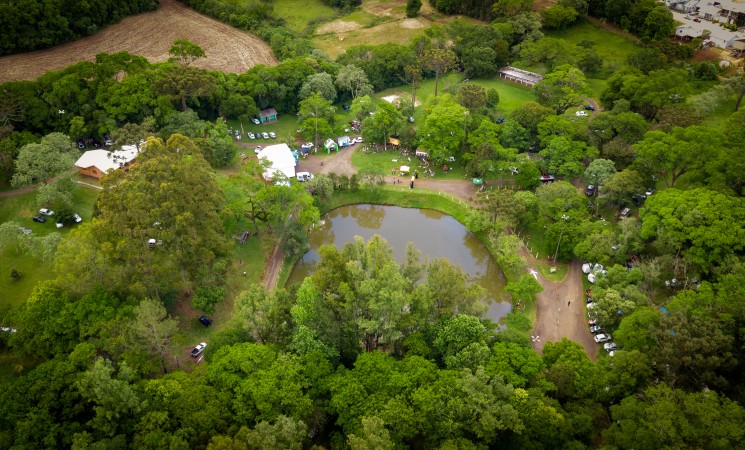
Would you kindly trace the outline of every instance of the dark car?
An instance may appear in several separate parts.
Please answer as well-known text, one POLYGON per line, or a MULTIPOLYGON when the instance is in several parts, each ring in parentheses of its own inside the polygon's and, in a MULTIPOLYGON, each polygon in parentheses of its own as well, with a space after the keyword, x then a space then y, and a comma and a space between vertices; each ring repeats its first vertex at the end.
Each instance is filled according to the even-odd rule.
POLYGON ((349 105, 345 104, 343 104, 342 107, 345 111, 349 111, 351 109, 349 105))
POLYGON ((595 186, 591 184, 589 185, 588 185, 585 191, 585 194, 588 196, 593 196, 595 192, 595 186))
POLYGON ((595 107, 591 105, 588 105, 583 108, 586 110, 591 111, 595 111, 595 107))
POLYGON ((502 117, 500 117, 498 118, 496 123, 498 124, 502 124, 503 123, 505 119, 502 117))
POLYGON ((33 221, 41 223, 45 223, 46 222, 46 218, 42 216, 34 216, 33 219, 33 221))
POLYGON ((204 316, 200 316, 199 319, 200 323, 206 327, 212 326, 211 325, 211 321, 208 317, 203 315, 204 316))

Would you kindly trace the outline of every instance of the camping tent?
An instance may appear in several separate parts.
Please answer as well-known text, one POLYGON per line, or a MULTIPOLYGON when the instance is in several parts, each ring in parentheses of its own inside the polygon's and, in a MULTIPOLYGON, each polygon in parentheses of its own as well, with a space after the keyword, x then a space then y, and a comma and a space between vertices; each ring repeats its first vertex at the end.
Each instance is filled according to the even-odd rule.
POLYGON ((415 153, 415 156, 419 158, 426 158, 428 157, 428 153, 427 151, 418 149, 415 153))
POLYGON ((325 143, 324 142, 324 147, 327 151, 328 154, 332 151, 330 150, 338 151, 339 147, 337 143, 332 139, 327 139, 325 143))
POLYGON ((258 157, 259 161, 266 160, 270 163, 265 169, 263 175, 266 180, 271 180, 276 178, 277 174, 281 174, 289 178, 295 177, 295 170, 296 160, 291 150, 287 144, 280 144, 267 146, 258 153, 258 157))
POLYGON ((410 171, 410 167, 405 165, 403 165, 401 166, 399 171, 401 175, 408 174, 410 171))

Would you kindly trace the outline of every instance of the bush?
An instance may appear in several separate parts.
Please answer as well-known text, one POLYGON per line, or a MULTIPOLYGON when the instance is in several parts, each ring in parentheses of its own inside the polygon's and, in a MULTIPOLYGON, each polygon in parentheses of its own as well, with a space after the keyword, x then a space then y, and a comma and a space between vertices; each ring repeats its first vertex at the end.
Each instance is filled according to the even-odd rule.
POLYGON ((195 291, 192 300, 192 305, 196 308, 207 313, 212 313, 216 304, 223 300, 224 296, 224 289, 219 286, 200 286, 195 291))

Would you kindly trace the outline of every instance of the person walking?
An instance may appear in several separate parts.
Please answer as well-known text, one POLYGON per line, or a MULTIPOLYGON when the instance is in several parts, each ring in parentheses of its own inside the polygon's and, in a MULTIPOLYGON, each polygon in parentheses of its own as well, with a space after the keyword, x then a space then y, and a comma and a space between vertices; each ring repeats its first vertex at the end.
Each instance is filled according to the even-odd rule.
POLYGON ((413 189, 414 185, 414 181, 412 180, 410 183, 410 189, 413 189))
POLYGON ((418 170, 415 170, 415 175, 414 173, 415 179, 418 179, 418 170))

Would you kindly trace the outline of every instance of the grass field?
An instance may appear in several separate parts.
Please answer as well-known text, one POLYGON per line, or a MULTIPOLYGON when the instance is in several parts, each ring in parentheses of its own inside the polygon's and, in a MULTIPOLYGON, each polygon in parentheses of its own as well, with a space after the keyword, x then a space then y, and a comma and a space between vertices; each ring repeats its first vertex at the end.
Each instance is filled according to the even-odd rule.
POLYGON ((320 19, 331 18, 335 17, 335 10, 331 7, 327 5, 321 0, 283 0, 274 2, 273 3, 275 15, 284 19, 288 28, 300 33, 305 32, 309 23, 320 19))
MULTIPOLYGON (((352 157, 352 162, 357 170, 369 169, 376 168, 382 170, 385 175, 398 174, 398 172, 392 173, 391 168, 403 165, 407 165, 411 167, 411 172, 409 176, 413 175, 415 170, 419 170, 420 177, 424 177, 423 172, 423 167, 419 166, 420 161, 414 157, 410 157, 410 160, 405 157, 400 156, 398 151, 382 151, 377 153, 367 154, 360 152, 355 152, 352 157)), ((452 168, 448 173, 444 173, 438 168, 434 169, 438 180, 442 179, 451 180, 464 180, 466 172, 456 163, 453 163, 452 168)))
MULTIPOLYGON (((0 253, 0 307, 11 305, 16 305, 24 301, 38 282, 52 277, 52 266, 29 254, 20 250, 16 245, 11 244, 0 253), (8 274, 14 268, 21 272, 22 276, 19 281, 13 281, 8 274)), ((42 224, 34 222, 30 219, 39 212, 35 202, 36 195, 34 191, 26 194, 0 199, 0 223, 14 221, 33 231, 34 235, 42 236, 58 230, 64 236, 71 230, 73 226, 66 226, 60 229, 55 228, 54 222, 50 220, 42 224)), ((98 196, 98 190, 78 185, 73 195, 74 210, 87 222, 91 219, 94 204, 98 196)))
POLYGON ((595 43, 594 48, 606 63, 611 62, 619 65, 624 63, 627 57, 638 49, 638 46, 632 41, 620 35, 605 30, 600 27, 585 20, 580 20, 579 22, 565 30, 544 30, 546 36, 564 40, 571 45, 575 45, 584 40, 589 40, 595 43))

